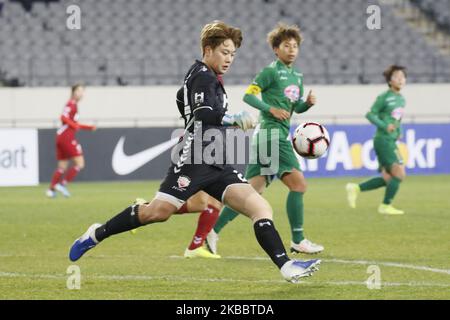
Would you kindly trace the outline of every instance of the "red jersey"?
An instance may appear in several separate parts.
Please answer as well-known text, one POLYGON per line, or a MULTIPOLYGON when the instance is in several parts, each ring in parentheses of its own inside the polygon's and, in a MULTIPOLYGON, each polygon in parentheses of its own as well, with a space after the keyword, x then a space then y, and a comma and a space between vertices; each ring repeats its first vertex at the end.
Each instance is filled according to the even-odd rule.
POLYGON ((64 108, 61 118, 62 126, 57 130, 57 134, 58 138, 63 135, 66 140, 74 139, 76 131, 81 130, 79 129, 86 130, 92 130, 95 128, 94 126, 86 125, 78 123, 78 110, 76 101, 71 99, 68 102, 64 108))

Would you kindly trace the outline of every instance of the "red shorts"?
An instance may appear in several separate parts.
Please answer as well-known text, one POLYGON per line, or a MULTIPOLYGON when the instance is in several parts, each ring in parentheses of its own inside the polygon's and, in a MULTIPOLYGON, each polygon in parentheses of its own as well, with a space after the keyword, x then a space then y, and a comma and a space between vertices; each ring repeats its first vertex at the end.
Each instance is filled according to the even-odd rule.
POLYGON ((82 149, 80 144, 74 139, 70 140, 61 139, 57 139, 56 143, 57 155, 57 160, 66 160, 70 159, 74 157, 83 155, 82 149))

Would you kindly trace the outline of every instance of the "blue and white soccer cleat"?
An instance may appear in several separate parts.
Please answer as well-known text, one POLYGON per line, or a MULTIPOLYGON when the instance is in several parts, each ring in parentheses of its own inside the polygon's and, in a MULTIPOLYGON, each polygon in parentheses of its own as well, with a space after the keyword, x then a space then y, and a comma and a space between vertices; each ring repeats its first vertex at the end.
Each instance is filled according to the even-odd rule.
POLYGON ((54 190, 48 189, 46 192, 46 196, 49 198, 56 198, 56 192, 54 190))
POLYGON ((319 270, 318 266, 319 266, 322 260, 314 259, 306 261, 295 260, 291 260, 284 264, 280 270, 282 275, 286 281, 293 283, 299 283, 300 278, 312 276, 313 273, 319 270))
POLYGON ((72 196, 71 195, 67 188, 63 185, 58 183, 59 184, 56 184, 54 188, 55 188, 55 190, 62 193, 64 197, 68 198, 68 197, 72 196))
POLYGON ((74 262, 81 258, 84 253, 96 246, 98 242, 95 239, 95 230, 102 225, 97 223, 90 226, 86 232, 79 238, 75 241, 70 249, 69 255, 69 259, 74 262))

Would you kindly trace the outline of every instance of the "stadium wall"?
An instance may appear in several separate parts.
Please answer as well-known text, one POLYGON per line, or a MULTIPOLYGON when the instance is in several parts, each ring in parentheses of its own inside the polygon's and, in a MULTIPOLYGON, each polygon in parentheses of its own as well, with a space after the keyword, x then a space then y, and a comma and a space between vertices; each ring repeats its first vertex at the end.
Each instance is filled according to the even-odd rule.
MULTIPOLYGON (((149 88, 88 88, 85 99, 81 105, 81 122, 96 122, 101 128, 95 132, 79 132, 78 138, 83 147, 87 165, 77 178, 78 181, 143 180, 163 178, 170 164, 170 147, 173 143, 173 131, 181 126, 173 100, 176 87, 153 87, 149 88)), ((67 98, 67 88, 36 89, 30 88, 0 89, 0 147, 0 186, 23 185, 35 185, 41 182, 48 182, 56 164, 55 153, 55 130, 62 107, 67 98)), ((364 115, 377 95, 384 90, 386 86, 344 86, 320 87, 312 87, 320 100, 319 104, 308 112, 297 117, 295 122, 315 120, 326 124, 333 140, 328 154, 319 160, 308 161, 298 158, 307 177, 367 176, 376 173, 377 165, 371 141, 375 128, 364 119, 364 115)), ((410 85, 405 92, 407 100, 407 113, 404 136, 399 143, 399 149, 405 161, 408 174, 450 174, 450 110, 448 103, 450 99, 450 85, 410 85)), ((245 87, 230 87, 231 113, 244 109, 253 111, 242 103, 240 98, 245 87)), ((239 169, 244 170, 245 165, 239 165, 239 169)))
MULTIPOLYGON (((152 87, 87 87, 85 99, 80 103, 80 119, 85 122, 94 122, 100 127, 172 127, 182 125, 175 104, 175 96, 178 86, 154 86, 152 87)), ((0 88, 0 127, 21 127, 54 128, 59 125, 59 117, 63 106, 68 99, 69 88, 0 88)), ((315 120, 324 123, 342 124, 357 123, 367 123, 363 117, 378 95, 388 87, 384 85, 344 85, 342 86, 314 86, 305 88, 305 93, 312 89, 318 99, 317 105, 305 114, 294 116, 294 122, 306 120, 315 120)), ((450 122, 450 84, 410 84, 403 90, 407 103, 405 122, 423 123, 436 122, 450 122)), ((246 86, 229 86, 227 90, 230 102, 230 112, 236 112, 244 109, 257 115, 257 111, 241 101, 246 86)))
MULTIPOLYGON (((164 177, 171 163, 171 151, 182 131, 178 128, 104 128, 94 132, 80 132, 78 136, 86 159, 86 168, 77 176, 77 181, 145 180, 159 180, 164 177)), ((55 129, 20 129, 0 129, 0 186, 29 185, 36 185, 40 182, 48 182, 56 165, 55 152, 55 129)), ((307 177, 366 176, 376 174, 378 163, 374 154, 372 137, 374 133, 374 127, 370 125, 349 124, 351 125, 327 125, 331 139, 331 145, 326 155, 318 160, 308 160, 298 157, 302 169, 307 177)), ((409 175, 450 174, 450 124, 409 124, 404 126, 404 135, 398 143, 400 153, 403 158, 409 175)), ((248 145, 251 137, 251 133, 241 138, 246 144, 235 143, 234 161, 237 169, 243 172, 250 158, 248 145)), ((292 132, 296 126, 291 127, 292 132)))

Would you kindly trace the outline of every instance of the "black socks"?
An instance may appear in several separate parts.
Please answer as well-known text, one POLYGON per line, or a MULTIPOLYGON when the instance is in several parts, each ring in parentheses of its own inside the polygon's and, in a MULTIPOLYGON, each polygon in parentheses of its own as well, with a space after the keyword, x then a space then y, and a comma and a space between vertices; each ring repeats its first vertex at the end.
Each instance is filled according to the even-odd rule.
POLYGON ((281 239, 277 231, 274 226, 273 221, 268 219, 262 219, 255 222, 254 227, 255 234, 258 241, 260 245, 270 257, 274 263, 278 266, 279 269, 288 261, 290 260, 287 254, 281 239))
POLYGON ((110 236, 116 234, 131 230, 139 227, 143 225, 139 220, 138 215, 138 205, 134 205, 129 207, 111 219, 103 225, 95 230, 95 236, 98 242, 100 242, 110 236))

